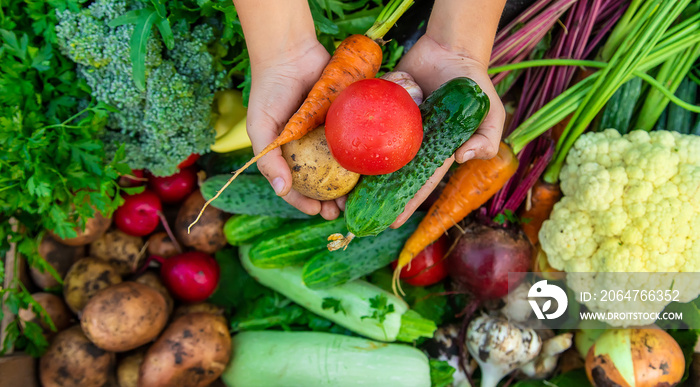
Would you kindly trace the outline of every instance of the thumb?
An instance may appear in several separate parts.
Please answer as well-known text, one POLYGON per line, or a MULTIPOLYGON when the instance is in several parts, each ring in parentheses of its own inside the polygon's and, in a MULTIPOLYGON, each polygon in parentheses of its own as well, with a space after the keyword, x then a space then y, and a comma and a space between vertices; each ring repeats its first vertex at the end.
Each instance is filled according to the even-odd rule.
MULTIPOLYGON (((292 179, 291 172, 287 163, 283 156, 279 147, 270 151, 258 160, 257 166, 260 171, 267 179, 278 196, 284 196, 290 191, 292 179)), ((269 116, 264 114, 260 117, 256 117, 256 112, 250 112, 248 120, 246 124, 248 133, 256 156, 268 145, 278 137, 277 132, 282 129, 279 124, 269 116)))

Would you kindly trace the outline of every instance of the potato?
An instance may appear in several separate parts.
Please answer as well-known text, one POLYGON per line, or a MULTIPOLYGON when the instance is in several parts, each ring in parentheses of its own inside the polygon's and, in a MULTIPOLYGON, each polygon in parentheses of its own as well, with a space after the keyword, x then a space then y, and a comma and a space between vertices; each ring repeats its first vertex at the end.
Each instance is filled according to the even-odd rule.
POLYGON ((86 336, 98 347, 108 351, 117 352, 122 352, 134 349, 155 339, 165 326, 168 320, 167 305, 163 296, 156 290, 149 286, 137 282, 127 281, 107 288, 100 291, 91 298, 83 310, 81 320, 81 326, 86 336))
MULTIPOLYGON (((75 261, 85 256, 85 246, 68 246, 58 242, 56 239, 47 234, 43 238, 39 246, 38 251, 39 255, 49 264, 53 267, 59 276, 63 279, 69 269, 75 261)), ((60 284, 52 275, 48 270, 43 272, 35 267, 30 267, 30 275, 33 281, 36 285, 44 290, 60 286, 60 284)))
POLYGON ((115 267, 107 262, 94 258, 83 258, 74 263, 68 272, 64 280, 64 286, 63 291, 66 302, 70 309, 75 313, 80 312, 85 306, 90 298, 103 289, 122 282, 122 279, 115 267))
POLYGON ((59 242, 69 246, 80 246, 89 244, 97 239, 108 230, 112 223, 112 219, 103 217, 99 211, 95 211, 95 217, 86 220, 85 226, 85 230, 76 229, 77 235, 76 237, 72 238, 63 239, 59 237, 51 231, 48 232, 59 242))
POLYGON ((119 361, 117 369, 117 380, 120 387, 137 387, 138 385, 139 369, 145 356, 145 350, 139 350, 125 357, 119 361))
POLYGON ((346 170, 333 158, 326 140, 324 126, 320 126, 302 138, 286 144, 281 147, 282 152, 292 172, 293 188, 302 194, 313 199, 322 200, 330 200, 341 197, 351 191, 360 178, 360 174, 346 170))
POLYGON ((176 255, 180 252, 175 244, 169 237, 166 232, 159 232, 150 236, 148 240, 148 245, 147 250, 149 255, 156 255, 161 257, 166 258, 176 255))
POLYGON ((229 361, 231 354, 231 339, 226 321, 224 317, 206 313, 191 313, 183 316, 172 322, 157 341, 148 350, 139 372, 139 387, 163 387, 167 386, 190 387, 201 387, 209 385, 222 374, 229 361))
POLYGON ((156 290, 164 297, 166 302, 168 316, 172 313, 174 306, 174 301, 168 290, 163 283, 158 274, 152 271, 147 271, 135 278, 134 281, 151 287, 156 290))
POLYGON ((182 205, 179 211, 176 219, 175 228, 176 238, 185 245, 199 251, 209 254, 213 254, 220 249, 227 245, 227 241, 223 231, 223 227, 229 215, 222 211, 212 206, 208 206, 199 220, 192 228, 189 234, 187 230, 189 226, 196 218, 206 201, 202 196, 199 190, 195 190, 182 205))
POLYGON ((173 319, 176 319, 184 315, 192 313, 207 313, 216 315, 221 316, 224 314, 224 309, 221 307, 210 303, 204 302, 198 302, 200 303, 186 304, 180 305, 173 314, 173 319))
POLYGON ((19 310, 18 314, 23 325, 27 321, 38 324, 43 330, 45 337, 50 338, 58 332, 60 332, 70 326, 73 316, 62 298, 54 294, 41 292, 32 294, 33 299, 42 306, 53 323, 57 331, 51 330, 50 326, 38 315, 31 309, 23 309, 19 310))
POLYGON ((44 355, 39 360, 39 375, 42 387, 101 387, 106 384, 113 370, 115 355, 96 347, 83 333, 80 327, 76 325, 57 334, 44 355))
POLYGON ((143 263, 145 256, 145 251, 143 251, 144 242, 141 237, 129 235, 117 229, 109 231, 90 244, 90 257, 97 258, 109 262, 118 270, 119 274, 124 275, 134 273, 143 263))

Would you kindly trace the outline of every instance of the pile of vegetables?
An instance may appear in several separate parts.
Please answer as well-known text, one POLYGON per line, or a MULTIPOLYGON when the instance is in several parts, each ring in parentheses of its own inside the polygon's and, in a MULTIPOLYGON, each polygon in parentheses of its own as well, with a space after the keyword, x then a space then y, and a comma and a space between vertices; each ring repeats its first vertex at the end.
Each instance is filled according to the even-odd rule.
MULTIPOLYGON (((489 100, 474 80, 457 77, 425 96, 409 74, 391 71, 411 39, 383 40, 398 19, 419 8, 409 0, 309 1, 318 37, 333 55, 323 74, 274 143, 255 155, 246 133, 246 106, 250 88, 250 64, 234 6, 228 1, 95 1, 84 3, 52 1, 53 11, 31 2, 3 5, 1 59, 8 71, 0 77, 4 155, 0 157, 3 271, 2 354, 16 349, 37 357, 37 375, 42 386, 316 386, 538 386, 677 385, 697 381, 700 346, 700 290, 695 282, 679 281, 673 274, 700 272, 699 250, 700 134, 700 6, 691 0, 536 0, 497 34, 489 72, 510 115, 496 158, 455 165, 430 198, 399 229, 390 227, 424 183, 475 132, 490 110, 489 100), (680 290, 681 300, 639 306, 640 312, 683 312, 683 321, 601 319, 582 322, 577 329, 554 329, 536 317, 533 304, 551 312, 552 300, 533 301, 533 289, 564 280, 572 292, 640 288, 624 272, 659 273, 653 286, 680 290), (302 213, 277 196, 254 162, 279 147, 291 170, 294 189, 316 200, 347 198, 342 215, 333 221, 302 213), (593 282, 576 281, 575 272, 595 272, 593 282), (20 275, 26 261, 29 276, 20 275)), ((579 319, 578 311, 616 312, 616 304, 592 299, 568 307, 563 319, 579 319)), ((423 30, 408 17, 395 28, 409 28, 412 35, 423 30)))

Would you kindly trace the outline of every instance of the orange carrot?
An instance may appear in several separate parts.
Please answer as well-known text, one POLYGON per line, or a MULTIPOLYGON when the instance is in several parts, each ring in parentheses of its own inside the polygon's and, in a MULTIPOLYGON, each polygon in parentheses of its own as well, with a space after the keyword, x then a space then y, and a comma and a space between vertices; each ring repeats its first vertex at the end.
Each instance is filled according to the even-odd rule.
POLYGON ((205 208, 223 192, 235 179, 242 172, 269 152, 289 142, 299 139, 325 122, 326 115, 331 104, 342 90, 354 82, 362 79, 374 77, 380 68, 382 60, 382 50, 378 43, 364 35, 352 35, 343 40, 324 69, 321 76, 311 90, 299 109, 289 120, 277 138, 242 167, 234 172, 232 176, 224 186, 210 199, 205 203, 198 216, 188 228, 187 232, 199 219, 205 208))
POLYGON ((495 157, 489 160, 471 160, 461 165, 450 178, 438 199, 431 207, 424 218, 405 244, 399 256, 398 264, 394 272, 393 290, 396 294, 401 269, 405 266, 426 247, 435 241, 474 210, 478 208, 491 198, 496 192, 502 188, 518 168, 518 160, 508 144, 501 142, 498 153, 495 157))
POLYGON ((554 206, 561 197, 561 192, 558 184, 553 184, 538 180, 532 188, 531 192, 523 210, 519 216, 523 221, 521 227, 534 247, 539 242, 538 234, 540 229, 544 221, 548 219, 551 212, 554 206))

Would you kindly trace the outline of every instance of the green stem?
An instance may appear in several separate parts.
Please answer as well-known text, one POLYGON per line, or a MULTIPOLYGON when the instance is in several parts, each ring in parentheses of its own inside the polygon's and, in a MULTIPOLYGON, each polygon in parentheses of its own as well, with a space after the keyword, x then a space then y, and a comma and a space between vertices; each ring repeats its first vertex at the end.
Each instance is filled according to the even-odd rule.
POLYGON ((413 0, 391 0, 380 13, 372 26, 365 34, 368 37, 373 40, 378 40, 383 38, 386 33, 390 30, 397 21, 413 3, 413 0))
MULTIPOLYGON (((599 68, 605 68, 608 64, 600 61, 565 59, 543 59, 541 60, 532 60, 491 68, 488 71, 489 74, 496 74, 502 72, 535 67, 552 66, 575 66, 599 68)), ((666 87, 660 82, 648 74, 639 70, 634 70, 632 75, 640 78, 656 89, 666 97, 676 104, 685 109, 693 112, 700 113, 700 106, 691 104, 675 96, 674 92, 666 87)), ((515 141, 514 137, 519 137, 520 131, 514 132, 508 137, 513 139, 508 141, 513 147, 516 142, 523 142, 520 138, 515 141)), ((539 117, 543 115, 539 111, 535 113, 539 117)), ((626 82, 631 78, 629 77, 624 81, 626 82)), ((536 116, 533 114, 529 120, 536 116)), ((514 152, 517 152, 514 147, 514 152)))
POLYGON ((403 342, 413 342, 422 337, 428 338, 432 338, 434 333, 437 328, 434 321, 424 318, 418 313, 412 310, 408 310, 401 316, 401 326, 398 334, 396 340, 403 342))

